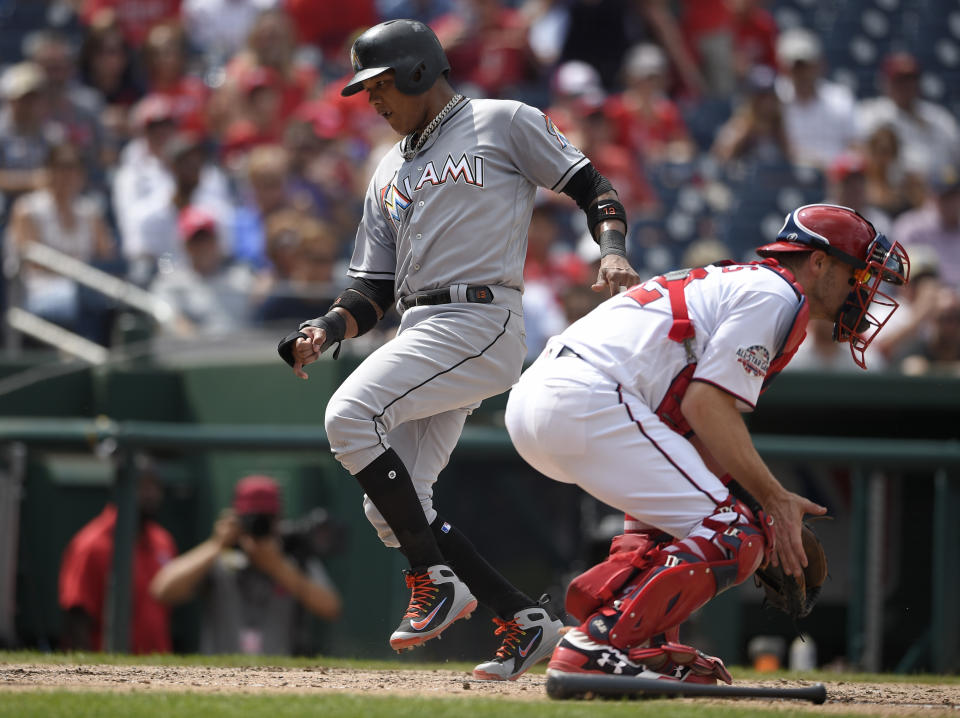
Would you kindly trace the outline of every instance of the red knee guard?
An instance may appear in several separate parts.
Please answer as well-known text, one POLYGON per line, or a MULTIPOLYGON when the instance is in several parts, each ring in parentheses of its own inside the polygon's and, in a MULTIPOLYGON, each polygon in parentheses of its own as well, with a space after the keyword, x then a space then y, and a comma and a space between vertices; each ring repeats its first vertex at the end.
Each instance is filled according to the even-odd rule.
POLYGON ((766 543, 764 531, 759 522, 745 506, 733 501, 728 505, 722 506, 716 515, 703 520, 702 525, 716 532, 711 539, 692 537, 673 542, 664 548, 647 553, 642 559, 646 566, 637 576, 627 576, 618 598, 607 602, 583 624, 582 629, 598 640, 605 641, 622 650, 644 645, 653 637, 677 626, 717 594, 743 581, 753 573, 762 560, 766 543), (738 514, 737 521, 731 524, 713 517, 732 512, 738 514), (705 558, 694 552, 695 547, 705 558))
POLYGON ((621 535, 613 538, 608 558, 572 580, 567 592, 565 607, 567 612, 581 622, 615 597, 628 581, 638 572, 639 568, 648 566, 644 557, 658 547, 658 541, 665 537, 668 541, 670 537, 656 531, 645 531, 621 535))

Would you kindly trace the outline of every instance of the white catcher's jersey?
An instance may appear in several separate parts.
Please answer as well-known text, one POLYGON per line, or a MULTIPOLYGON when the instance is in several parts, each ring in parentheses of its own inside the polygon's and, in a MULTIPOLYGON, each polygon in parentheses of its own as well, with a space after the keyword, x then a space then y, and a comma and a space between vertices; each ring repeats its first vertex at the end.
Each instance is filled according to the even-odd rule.
POLYGON ((367 189, 363 214, 348 275, 368 279, 394 279, 397 298, 416 292, 459 284, 501 285, 521 291, 528 228, 537 186, 560 191, 571 177, 589 162, 539 110, 515 101, 465 99, 452 109, 412 161, 404 161, 397 143, 380 162, 367 189))
MULTIPOLYGON (((684 290, 689 317, 695 330, 695 337, 690 343, 697 365, 693 378, 713 384, 734 396, 741 411, 753 410, 770 365, 782 349, 801 306, 801 299, 787 280, 775 271, 761 265, 706 266, 703 278, 690 280, 684 290)), ((690 361, 684 344, 667 338, 674 319, 668 292, 654 278, 624 293, 610 299, 559 335, 559 341, 654 409, 658 407, 671 383, 690 361)))

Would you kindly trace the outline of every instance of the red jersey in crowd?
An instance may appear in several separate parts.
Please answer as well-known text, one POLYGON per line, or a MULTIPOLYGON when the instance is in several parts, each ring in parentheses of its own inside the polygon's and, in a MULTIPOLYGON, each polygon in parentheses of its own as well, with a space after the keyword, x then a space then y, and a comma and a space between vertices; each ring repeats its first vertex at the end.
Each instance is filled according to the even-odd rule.
POLYGON ((734 50, 746 67, 761 64, 776 67, 776 48, 777 28, 776 23, 771 13, 761 7, 752 7, 739 14, 733 13, 725 0, 687 0, 684 2, 681 23, 682 30, 692 51, 697 54, 698 39, 702 36, 727 31, 732 35, 734 50))
POLYGON ((321 49, 325 57, 335 58, 340 54, 346 55, 349 43, 354 39, 354 35, 379 22, 379 17, 373 0, 352 0, 348 3, 337 0, 286 0, 284 5, 287 12, 293 20, 301 43, 317 44, 321 49))
POLYGON ((653 100, 649 111, 632 106, 629 97, 625 94, 620 94, 609 99, 604 109, 613 126, 615 143, 642 156, 673 142, 688 139, 689 133, 681 113, 676 104, 668 98, 660 97, 653 100))
MULTIPOLYGON (((93 619, 92 646, 95 650, 102 650, 102 637, 107 599, 108 583, 112 567, 115 528, 117 511, 113 504, 107 504, 101 513, 80 530, 70 541, 63 555, 59 579, 59 602, 63 611, 79 607, 93 619)), ((148 590, 150 582, 162 566, 177 554, 175 544, 169 532, 153 521, 147 521, 140 528, 134 548, 130 644, 131 652, 136 654, 163 653, 172 651, 170 632, 169 608, 152 598, 148 590)))
POLYGON ((114 10, 127 42, 136 49, 142 45, 150 29, 159 22, 170 19, 178 19, 182 0, 84 0, 81 13, 82 21, 88 25, 100 10, 109 9, 114 10))
POLYGON ((163 95, 170 101, 174 117, 180 129, 201 134, 205 132, 207 127, 206 110, 210 95, 210 91, 201 79, 191 76, 183 76, 174 86, 151 88, 151 94, 163 95))
POLYGON ((526 40, 528 25, 522 12, 506 7, 490 11, 491 17, 486 26, 468 26, 460 13, 453 12, 438 18, 433 27, 445 50, 452 69, 451 76, 455 82, 469 83, 480 88, 487 97, 499 97, 504 90, 531 79, 531 52, 526 40))

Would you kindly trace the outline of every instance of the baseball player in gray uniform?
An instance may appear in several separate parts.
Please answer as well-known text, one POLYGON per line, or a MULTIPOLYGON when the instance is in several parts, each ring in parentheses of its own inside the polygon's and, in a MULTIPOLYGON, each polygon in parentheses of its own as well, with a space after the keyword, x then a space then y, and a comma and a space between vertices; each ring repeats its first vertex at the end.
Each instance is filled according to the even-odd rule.
POLYGON ((341 94, 366 92, 371 106, 404 138, 383 157, 369 184, 349 272, 354 282, 337 298, 328 314, 306 322, 279 343, 278 351, 300 378, 308 378, 303 368, 331 346, 370 330, 394 302, 402 317, 398 335, 367 357, 330 398, 324 422, 333 453, 364 489, 364 511, 385 545, 399 548, 411 564, 405 580, 412 593, 408 609, 389 643, 397 651, 420 645, 474 611, 479 601, 492 610, 502 644, 492 659, 477 666, 473 674, 480 679, 513 680, 553 652, 563 624, 547 609, 547 598, 535 601, 511 584, 482 557, 465 536, 432 506, 432 487, 461 434, 465 419, 485 398, 506 391, 518 378, 526 351, 521 298, 526 236, 537 186, 569 194, 587 214, 588 224, 602 251, 601 268, 593 289, 613 293, 640 280, 625 257, 626 217, 613 187, 540 111, 516 101, 468 99, 456 93, 448 81, 449 63, 434 33, 420 22, 394 19, 371 28, 355 41, 351 54, 355 74, 341 94))

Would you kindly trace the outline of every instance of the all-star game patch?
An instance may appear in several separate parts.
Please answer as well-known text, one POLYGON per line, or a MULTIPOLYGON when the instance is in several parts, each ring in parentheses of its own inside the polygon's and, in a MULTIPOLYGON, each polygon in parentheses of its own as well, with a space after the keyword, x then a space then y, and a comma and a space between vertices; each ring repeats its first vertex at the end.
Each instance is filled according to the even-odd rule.
POLYGON ((738 361, 741 365, 746 373, 756 376, 766 376, 769 367, 770 357, 768 350, 763 345, 754 345, 746 348, 742 347, 737 350, 738 361))

